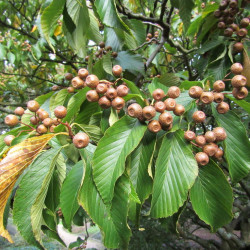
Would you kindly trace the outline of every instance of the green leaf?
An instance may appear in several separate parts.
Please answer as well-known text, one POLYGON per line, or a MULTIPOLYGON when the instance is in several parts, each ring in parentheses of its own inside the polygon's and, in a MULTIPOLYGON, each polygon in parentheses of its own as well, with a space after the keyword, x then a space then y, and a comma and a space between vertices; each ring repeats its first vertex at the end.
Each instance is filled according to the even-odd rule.
POLYGON ((105 41, 106 46, 111 46, 113 51, 117 51, 121 50, 122 47, 124 43, 125 38, 124 33, 121 29, 116 29, 105 27, 104 31, 105 41))
MULTIPOLYGON (((80 150, 83 158, 86 162, 86 168, 85 177, 81 188, 79 194, 79 202, 81 205, 91 218, 99 227, 103 233, 103 239, 104 245, 108 248, 118 248, 120 240, 118 233, 115 228, 113 221, 111 218, 109 210, 105 205, 96 187, 92 178, 91 167, 91 161, 92 157, 90 153, 87 151, 88 147, 85 149, 80 150)), ((122 209, 124 208, 120 207, 122 209)))
POLYGON ((226 113, 222 115, 217 113, 216 109, 212 106, 213 110, 213 114, 215 118, 218 125, 224 128, 227 134, 227 137, 224 142, 224 146, 225 156, 228 163, 229 171, 231 177, 233 182, 237 182, 249 174, 250 168, 250 153, 249 149, 250 147, 250 143, 248 137, 247 137, 245 128, 239 117, 231 110, 226 113))
POLYGON ((6 53, 5 47, 1 44, 0 45, 0 59, 3 60, 5 59, 6 53))
POLYGON ((198 86, 203 87, 202 82, 198 81, 190 81, 186 80, 184 81, 183 81, 179 87, 182 89, 188 90, 193 86, 198 86))
POLYGON ((144 72, 144 64, 142 58, 139 54, 133 54, 127 51, 122 51, 120 52, 119 52, 117 57, 115 58, 114 63, 119 65, 124 69, 122 70, 127 70, 132 73, 136 75, 139 72, 143 74, 144 72))
POLYGON ((93 163, 93 177, 98 190, 100 193, 105 203, 109 203, 113 199, 114 187, 117 180, 122 174, 125 168, 125 162, 126 158, 133 150, 139 143, 143 136, 146 130, 146 125, 142 124, 136 119, 126 116, 124 116, 111 127, 107 129, 103 138, 99 142, 96 150, 94 154, 93 163))
POLYGON ((63 89, 61 90, 57 93, 51 97, 50 102, 50 107, 49 107, 51 115, 51 118, 55 118, 54 111, 55 108, 60 105, 64 105, 65 101, 69 94, 67 90, 68 89, 63 89))
POLYGON ((50 47, 53 49, 54 53, 55 53, 54 47, 52 45, 50 39, 50 33, 63 11, 65 3, 66 0, 56 1, 58 0, 53 0, 48 7, 45 8, 42 14, 41 19, 41 28, 45 38, 47 41, 50 47))
POLYGON ((211 40, 210 41, 206 41, 198 51, 197 49, 197 53, 202 54, 203 54, 208 51, 212 49, 217 47, 219 45, 224 43, 225 41, 224 42, 224 37, 218 36, 220 37, 215 37, 211 40))
POLYGON ((159 82, 168 87, 173 86, 178 86, 180 82, 180 78, 176 75, 172 73, 166 73, 162 74, 160 78, 158 80, 159 82))
POLYGON ((144 98, 141 97, 143 96, 136 94, 128 94, 124 97, 123 98, 125 101, 126 103, 128 100, 135 99, 137 103, 141 105, 143 108, 145 105, 144 98))
POLYGON ((7 58, 10 63, 13 64, 14 64, 15 60, 15 55, 13 53, 9 52, 7 54, 7 58))
POLYGON ((190 192, 190 196, 193 208, 197 214, 200 218, 202 220, 211 226, 212 232, 216 232, 218 228, 219 228, 228 223, 232 220, 233 216, 232 211, 233 200, 233 196, 232 189, 225 176, 222 170, 210 159, 210 161, 207 165, 200 168, 199 170, 199 174, 190 192))
POLYGON ((100 128, 97 126, 93 125, 79 124, 74 124, 77 126, 84 132, 88 134, 91 139, 96 143, 98 143, 101 138, 103 135, 100 128))
POLYGON ((140 90, 135 84, 135 83, 132 82, 123 78, 122 80, 126 83, 129 89, 132 94, 137 94, 141 96, 142 97, 144 97, 144 95, 140 90))
POLYGON ((103 58, 103 68, 106 72, 107 73, 111 75, 112 75, 112 67, 111 56, 109 52, 108 54, 104 55, 103 58))
POLYGON ((79 161, 74 165, 72 169, 67 176, 63 184, 60 196, 60 204, 65 221, 66 225, 67 225, 68 229, 70 229, 72 220, 79 207, 78 201, 77 200, 78 192, 80 188, 82 179, 83 177, 84 169, 84 165, 83 161, 79 161))
POLYGON ((112 107, 111 108, 111 112, 109 118, 109 125, 111 126, 116 122, 119 120, 119 116, 118 115, 117 110, 112 107))
POLYGON ((127 32, 131 32, 130 31, 127 25, 122 21, 117 12, 114 0, 96 0, 94 3, 97 11, 102 22, 104 24, 109 27, 122 29, 127 32))
POLYGON ((96 75, 99 79, 105 79, 107 74, 106 73, 103 66, 103 59, 101 59, 97 61, 93 67, 93 71, 92 73, 96 75))
POLYGON ((94 41, 98 44, 102 41, 103 41, 103 39, 102 35, 101 35, 99 30, 98 21, 94 14, 92 10, 89 10, 89 14, 90 20, 89 28, 87 29, 86 33, 89 39, 93 40, 94 41))
POLYGON ((234 102, 241 107, 250 114, 250 103, 244 100, 238 100, 231 95, 227 95, 225 96, 234 102))
POLYGON ((36 246, 41 249, 40 240, 38 236, 40 231, 40 221, 42 217, 42 211, 44 204, 45 195, 46 195, 50 179, 52 175, 54 169, 55 163, 57 157, 60 152, 61 148, 59 149, 51 149, 43 153, 35 159, 35 161, 30 165, 29 170, 24 176, 21 181, 18 189, 16 193, 13 211, 13 215, 14 221, 18 229, 23 237, 28 243, 36 246), (39 206, 35 212, 34 210, 34 204, 36 207, 38 203, 39 206), (33 231, 35 234, 34 236, 33 231))
POLYGON ((173 133, 164 136, 161 147, 159 151, 158 157, 156 162, 154 182, 153 183, 153 189, 151 209, 151 215, 156 218, 167 217, 172 215, 178 211, 178 210, 183 204, 187 198, 188 191, 192 186, 198 174, 198 167, 193 155, 190 144, 185 141, 184 137, 184 133, 181 129, 173 133))
POLYGON ((161 83, 159 81, 157 78, 154 78, 152 82, 148 85, 148 88, 151 94, 153 93, 153 91, 159 88, 163 90, 164 90, 164 91, 166 94, 169 88, 161 83))
POLYGON ((90 20, 87 6, 86 5, 86 1, 80 0, 67 0, 66 3, 67 11, 72 20, 76 26, 81 22, 84 23, 85 27, 88 27, 90 22, 90 20), (81 13, 82 11, 82 15, 81 13))

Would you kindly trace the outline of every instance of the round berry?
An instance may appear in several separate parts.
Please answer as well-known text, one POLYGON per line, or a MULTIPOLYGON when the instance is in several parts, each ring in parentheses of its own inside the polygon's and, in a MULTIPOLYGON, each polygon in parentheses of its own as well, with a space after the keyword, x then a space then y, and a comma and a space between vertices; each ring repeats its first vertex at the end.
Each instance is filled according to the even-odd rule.
POLYGON ((10 114, 6 116, 4 120, 5 124, 9 126, 14 126, 18 124, 19 122, 18 117, 15 115, 10 114))
POLYGON ((243 71, 243 66, 239 63, 235 63, 233 64, 232 64, 231 68, 231 72, 236 75, 240 75, 243 71))
POLYGON ((49 127, 53 125, 53 120, 49 117, 43 120, 43 124, 47 127, 49 127))
POLYGON ((42 121, 47 118, 49 117, 49 116, 48 112, 47 112, 43 110, 44 111, 39 112, 38 115, 39 119, 42 121))
POLYGON ((213 87, 214 91, 219 92, 220 92, 224 91, 225 87, 225 83, 223 81, 219 80, 215 82, 214 81, 213 87))
POLYGON ((221 149, 219 147, 214 155, 215 158, 219 160, 221 160, 224 154, 224 151, 221 149))
POLYGON ((90 76, 89 74, 86 78, 85 82, 88 87, 92 88, 96 88, 99 83, 99 80, 97 76, 92 74, 90 76))
POLYGON ((138 103, 134 103, 132 104, 128 107, 128 111, 127 111, 129 116, 137 118, 142 116, 142 108, 138 103))
POLYGON ((65 75, 65 79, 69 81, 73 79, 73 75, 70 73, 66 73, 65 75))
POLYGON ((25 110, 21 107, 17 107, 14 112, 16 115, 21 116, 23 115, 25 110))
POLYGON ((102 96, 104 97, 101 97, 98 101, 99 106, 104 109, 109 109, 107 108, 111 107, 111 102, 106 96, 102 96))
POLYGON ((87 146, 88 146, 89 142, 89 137, 86 133, 82 132, 80 132, 76 134, 73 139, 73 144, 74 144, 76 148, 83 148, 87 146))
POLYGON ((214 96, 212 92, 203 92, 200 97, 201 102, 205 104, 209 104, 213 102, 214 100, 214 96))
POLYGON ((205 145, 204 145, 202 149, 203 149, 203 152, 207 154, 207 155, 211 157, 212 156, 217 152, 218 148, 218 146, 214 143, 210 143, 205 145))
POLYGON ((34 100, 30 100, 29 102, 28 100, 27 107, 30 111, 35 112, 40 108, 40 106, 38 102, 34 100))
POLYGON ((196 136, 196 135, 193 131, 189 130, 187 130, 186 132, 185 130, 184 137, 185 139, 189 141, 195 140, 196 136))
POLYGON ((157 89, 153 91, 152 95, 153 97, 156 101, 160 101, 165 95, 163 90, 161 89, 157 89))
POLYGON ((121 66, 119 65, 115 65, 114 67, 113 65, 112 71, 113 75, 117 77, 120 77, 122 73, 122 69, 123 70, 121 66))
POLYGON ((203 89, 199 86, 192 86, 189 90, 189 96, 196 99, 199 98, 200 98, 201 94, 203 93, 203 89))
POLYGON ((31 124, 36 125, 39 123, 39 118, 34 116, 33 115, 30 119, 31 124))
POLYGON ((196 136, 195 140, 196 144, 198 144, 199 146, 203 146, 207 143, 206 142, 205 136, 201 135, 197 135, 199 136, 196 136))
POLYGON ((167 98, 164 102, 166 106, 166 110, 169 111, 173 111, 174 110, 176 105, 176 101, 172 98, 167 98))
POLYGON ((173 119, 172 115, 168 112, 165 112, 160 115, 158 121, 159 119, 159 123, 163 126, 169 126, 171 123, 172 125, 173 119))
POLYGON ((209 158, 207 154, 203 152, 200 152, 196 154, 195 157, 196 160, 199 165, 204 166, 208 164, 209 162, 209 158))
POLYGON ((150 132, 157 133, 161 130, 161 126, 159 122, 160 121, 155 120, 151 120, 153 121, 150 121, 148 125, 148 129, 150 132))
POLYGON ((232 78, 231 83, 234 88, 238 88, 243 87, 246 85, 247 81, 246 77, 242 75, 236 75, 232 78))
POLYGON ((175 99, 175 98, 179 97, 180 93, 180 89, 178 87, 174 86, 173 86, 169 88, 167 94, 168 97, 171 98, 175 99))
POLYGON ((66 107, 62 106, 57 106, 54 110, 54 114, 57 118, 61 119, 65 117, 67 115, 67 111, 66 107))
POLYGON ((159 101, 155 103, 154 106, 155 110, 158 112, 163 113, 164 112, 166 108, 166 104, 163 102, 161 101, 159 101))
POLYGON ((75 92, 75 88, 71 86, 70 85, 67 89, 68 93, 74 93, 75 92))
POLYGON ((116 96, 117 98, 117 93, 116 89, 115 89, 111 87, 109 88, 108 89, 106 93, 107 98, 111 99, 111 100, 115 98, 116 96))
POLYGON ((184 106, 180 104, 176 104, 174 111, 173 111, 176 116, 180 116, 184 114, 185 110, 185 107, 184 106))
POLYGON ((223 114, 227 113, 229 109, 229 107, 228 103, 224 102, 222 102, 218 104, 216 108, 218 113, 223 114))
POLYGON ((202 111, 195 111, 192 116, 193 120, 197 123, 201 123, 205 121, 206 117, 205 113, 202 111))
POLYGON ((36 130, 39 134, 43 134, 47 133, 47 127, 46 129, 45 125, 41 124, 36 128, 36 130))
POLYGON ((122 84, 118 86, 116 90, 117 91, 117 95, 121 97, 123 97, 127 95, 129 91, 128 87, 126 85, 122 84))
POLYGON ((216 137, 213 131, 207 131, 204 136, 205 136, 206 142, 211 143, 209 142, 214 142, 216 139, 216 137))
POLYGON ((84 88, 85 86, 85 84, 83 80, 78 76, 74 77, 71 81, 71 85, 72 83, 73 88, 78 89, 84 88))
POLYGON ((112 102, 112 107, 115 109, 120 110, 124 107, 125 103, 124 99, 118 96, 119 97, 114 98, 112 102))
POLYGON ((99 100, 99 96, 96 90, 90 90, 86 93, 86 97, 89 102, 97 102, 99 100))
POLYGON ((225 94, 221 93, 214 92, 214 102, 219 103, 221 103, 224 99, 224 95, 225 94))
POLYGON ((217 127, 213 129, 213 131, 216 137, 216 141, 222 141, 226 139, 227 135, 225 130, 223 130, 225 129, 221 127, 217 127))
POLYGON ((85 79, 88 75, 89 73, 87 69, 85 68, 81 68, 80 70, 79 68, 78 75, 81 79, 85 79))
POLYGON ((13 141, 14 138, 15 140, 15 136, 13 135, 7 135, 4 139, 5 144, 8 146, 10 146, 12 141, 13 141))
POLYGON ((106 93, 108 89, 108 86, 107 85, 103 83, 99 83, 96 88, 96 92, 102 94, 106 93))
POLYGON ((144 107, 142 111, 143 113, 143 115, 146 120, 150 120, 156 115, 156 111, 154 107, 152 106, 147 106, 145 107, 144 107))
POLYGON ((241 100, 245 98, 248 94, 248 92, 247 88, 243 87, 239 88, 233 88, 233 92, 232 90, 233 95, 236 99, 241 100))

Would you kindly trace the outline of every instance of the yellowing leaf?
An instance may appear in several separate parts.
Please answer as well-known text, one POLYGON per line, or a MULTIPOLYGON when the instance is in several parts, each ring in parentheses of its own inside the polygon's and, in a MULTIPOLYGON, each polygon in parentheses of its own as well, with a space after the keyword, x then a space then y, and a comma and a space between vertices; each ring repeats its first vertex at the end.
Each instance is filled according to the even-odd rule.
POLYGON ((57 36, 61 34, 62 32, 62 26, 60 25, 58 25, 55 30, 54 32, 54 36, 57 36))
POLYGON ((31 31, 31 33, 35 32, 37 29, 37 25, 34 25, 31 31))
POLYGON ((13 25, 16 29, 17 28, 21 25, 21 21, 15 14, 14 19, 13 25))
POLYGON ((0 163, 0 236, 5 237, 9 242, 13 243, 12 239, 8 232, 4 227, 3 222, 3 216, 5 207, 8 199, 13 187, 14 187, 15 183, 24 170, 34 159, 43 149, 46 145, 56 134, 47 134, 42 136, 30 138, 14 146, 8 151, 7 155, 0 163))
POLYGON ((246 50, 245 48, 243 51, 243 70, 242 75, 244 75, 247 79, 247 86, 250 87, 250 69, 249 71, 250 67, 250 59, 246 50))
POLYGON ((181 36, 183 32, 183 22, 181 22, 178 28, 178 32, 179 36, 181 36))

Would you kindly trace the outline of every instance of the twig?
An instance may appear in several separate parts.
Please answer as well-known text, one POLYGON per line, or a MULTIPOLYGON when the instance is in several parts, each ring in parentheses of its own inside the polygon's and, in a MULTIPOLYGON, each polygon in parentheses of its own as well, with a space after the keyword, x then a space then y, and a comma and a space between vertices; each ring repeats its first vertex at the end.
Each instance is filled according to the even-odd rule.
POLYGON ((14 111, 3 107, 0 107, 0 111, 4 112, 5 113, 11 114, 15 114, 14 111))

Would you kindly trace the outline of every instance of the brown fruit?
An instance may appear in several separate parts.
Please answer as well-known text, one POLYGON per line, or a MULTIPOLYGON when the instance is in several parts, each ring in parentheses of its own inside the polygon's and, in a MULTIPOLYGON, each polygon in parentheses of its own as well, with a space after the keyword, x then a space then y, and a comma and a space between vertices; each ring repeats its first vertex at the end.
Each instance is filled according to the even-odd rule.
POLYGON ((214 16, 217 18, 219 18, 221 15, 222 14, 220 10, 216 10, 215 12, 214 10, 214 16))
POLYGON ((74 144, 76 148, 83 148, 87 146, 88 146, 89 142, 89 137, 86 133, 82 132, 80 132, 76 134, 73 139, 73 144, 74 144))
POLYGON ((171 123, 172 125, 173 119, 172 115, 168 112, 165 112, 160 115, 158 121, 159 119, 159 123, 163 126, 169 126, 171 123))
POLYGON ((78 75, 81 79, 85 79, 88 75, 89 73, 87 69, 86 68, 82 68, 78 70, 78 75))
POLYGON ((232 64, 231 68, 231 72, 236 75, 240 75, 241 74, 243 70, 243 66, 239 63, 236 63, 232 64))
POLYGON ((112 47, 110 46, 108 46, 104 49, 107 51, 111 51, 112 49, 112 47))
POLYGON ((238 53, 242 52, 244 48, 243 44, 240 42, 238 42, 233 45, 233 50, 238 53))
POLYGON ((224 31, 224 36, 229 37, 231 37, 233 33, 233 29, 231 28, 226 28, 224 31))
POLYGON ((225 83, 221 80, 216 80, 218 81, 214 82, 213 87, 214 91, 219 92, 220 92, 224 91, 225 87, 225 83))
POLYGON ((154 107, 152 106, 147 106, 143 108, 143 110, 142 108, 143 116, 146 120, 150 120, 156 115, 156 111, 154 107))
POLYGON ((99 100, 99 96, 96 90, 90 90, 86 93, 86 97, 89 102, 97 102, 99 100))
POLYGON ((231 0, 229 3, 229 7, 234 8, 236 8, 238 5, 238 1, 236 0, 231 0))
POLYGON ((48 118, 47 118, 43 120, 43 124, 47 127, 49 127, 53 125, 53 121, 50 117, 48 118))
POLYGON ((163 102, 161 101, 159 101, 155 103, 154 106, 155 110, 158 112, 163 113, 164 112, 166 108, 166 104, 163 102))
POLYGON ((228 103, 224 102, 222 102, 218 104, 216 108, 218 113, 223 114, 227 113, 229 109, 229 107, 228 103))
POLYGON ((115 89, 111 87, 109 88, 108 89, 106 93, 107 98, 111 99, 115 99, 113 98, 117 97, 117 93, 116 89, 115 89))
POLYGON ((226 139, 227 135, 225 130, 223 130, 225 129, 221 127, 217 127, 213 129, 213 131, 216 137, 216 141, 222 141, 226 139))
POLYGON ((105 48, 105 41, 104 43, 103 41, 99 43, 99 47, 101 48, 105 48))
POLYGON ((176 101, 172 98, 167 98, 164 102, 166 106, 166 110, 171 111, 173 111, 174 110, 176 105, 176 101))
POLYGON ((21 116, 23 115, 25 110, 21 107, 17 107, 14 112, 16 115, 21 116))
POLYGON ((228 1, 223 0, 225 1, 221 1, 219 7, 220 10, 222 10, 226 9, 228 5, 228 1))
POLYGON ((212 92, 204 92, 201 94, 200 101, 205 104, 209 104, 213 102, 214 100, 214 96, 212 92))
POLYGON ((195 111, 192 116, 193 120, 197 123, 201 123, 205 121, 206 117, 205 113, 202 111, 195 111))
POLYGON ((54 114, 56 117, 57 118, 61 119, 65 117, 67 115, 67 111, 66 107, 65 107, 61 105, 59 106, 57 106, 54 110, 54 114))
POLYGON ((38 115, 39 119, 42 121, 47 118, 49 117, 49 113, 43 110, 44 111, 39 112, 38 115))
POLYGON ((204 154, 205 152, 208 156, 212 157, 211 156, 215 155, 216 151, 217 153, 218 147, 215 143, 210 143, 208 144, 203 146, 203 149, 202 147, 204 154))
POLYGON ((207 143, 206 142, 205 136, 201 135, 197 135, 199 136, 196 136, 195 140, 196 144, 198 144, 199 146, 203 146, 207 143))
POLYGON ((18 117, 15 115, 10 114, 6 116, 4 120, 5 124, 9 126, 14 126, 18 124, 19 122, 18 117))
POLYGON ((30 119, 31 124, 36 125, 39 123, 39 118, 34 116, 33 115, 30 119))
POLYGON ((209 158, 207 154, 203 152, 198 152, 195 156, 195 158, 198 164, 202 166, 204 166, 208 164, 209 162, 209 158))
POLYGON ((152 34, 150 33, 148 33, 147 36, 150 40, 152 38, 152 34))
POLYGON ((65 75, 65 79, 69 81, 73 79, 73 74, 69 73, 66 73, 65 75))
POLYGON ((107 85, 103 83, 99 83, 96 88, 96 92, 102 94, 106 93, 108 89, 108 86, 107 85))
POLYGON ((137 118, 142 116, 142 108, 138 103, 134 103, 129 106, 127 111, 129 116, 137 118))
POLYGON ((118 56, 118 53, 116 52, 112 52, 111 55, 114 59, 115 58, 118 56))
POLYGON ((214 142, 216 139, 216 137, 213 131, 207 131, 204 136, 205 136, 206 142, 211 143, 209 142, 214 142))
POLYGON ((75 91, 74 87, 71 86, 67 88, 68 93, 74 93, 75 91))
POLYGON ((88 61, 90 57, 88 56, 86 56, 85 59, 86 63, 88 61))
POLYGON ((78 76, 77 76, 73 78, 71 82, 72 85, 75 89, 79 89, 85 87, 85 84, 83 80, 78 76))
POLYGON ((113 75, 117 77, 120 77, 122 73, 122 67, 119 65, 115 65, 114 67, 113 65, 112 71, 113 75))
POLYGON ((187 130, 186 132, 185 130, 184 137, 185 139, 189 141, 195 140, 196 136, 196 135, 193 131, 189 130, 187 130))
POLYGON ((52 87, 52 91, 56 91, 59 90, 60 87, 57 85, 53 85, 52 87))
POLYGON ((239 29, 238 25, 234 23, 232 23, 231 25, 230 23, 230 28, 232 28, 234 32, 237 32, 239 29))
POLYGON ((219 147, 214 155, 215 158, 219 160, 221 160, 224 154, 224 151, 221 149, 219 147))
POLYGON ((102 96, 104 97, 101 97, 98 101, 99 106, 104 109, 109 109, 107 108, 111 107, 111 102, 106 96, 102 96))
POLYGON ((157 133, 161 130, 161 126, 159 122, 160 121, 154 120, 153 120, 149 122, 147 128, 148 126, 148 129, 150 132, 157 133))
POLYGON ((112 102, 112 107, 118 110, 120 110, 124 107, 125 103, 124 99, 118 96, 119 97, 114 98, 112 102))
POLYGON ((28 100, 27 107, 30 111, 35 112, 40 108, 40 106, 38 102, 34 100, 30 100, 29 102, 28 100))
POLYGON ((56 132, 54 130, 54 129, 56 126, 57 125, 52 125, 51 127, 50 125, 49 131, 52 133, 56 132))
MULTIPOLYGON (((234 22, 234 18, 230 16, 226 18, 226 22, 227 26, 228 24, 232 24, 234 22)), ((229 27, 230 30, 231 28, 233 32, 234 31, 233 28, 229 27)), ((229 14, 230 14, 230 13, 229 12, 229 14)))
POLYGON ((222 21, 218 23, 217 26, 219 29, 225 29, 226 25, 224 21, 223 23, 222 21))
POLYGON ((246 77, 242 75, 236 75, 231 79, 231 83, 234 88, 238 88, 243 87, 246 85, 247 81, 246 77))
POLYGON ((96 88, 99 83, 99 79, 98 78, 96 75, 90 74, 92 75, 88 75, 85 81, 86 85, 91 88, 96 88))
POLYGON ((247 98, 248 92, 247 88, 243 87, 239 88, 233 88, 233 89, 232 93, 235 98, 239 100, 241 100, 245 98, 246 96, 247 98))
POLYGON ((12 141, 13 141, 14 138, 15 140, 15 136, 13 135, 7 135, 4 139, 5 144, 8 146, 10 146, 12 141))
POLYGON ((238 37, 242 38, 246 37, 247 33, 247 29, 246 28, 242 28, 238 30, 237 35, 238 37))
POLYGON ((39 108, 36 112, 37 115, 39 115, 39 113, 40 113, 45 110, 41 108, 39 108))
POLYGON ((220 93, 214 92, 214 102, 219 103, 221 103, 224 99, 224 94, 220 93))
POLYGON ((201 94, 203 93, 203 89, 199 86, 192 86, 189 90, 189 96, 196 99, 196 98, 200 98, 201 94))
POLYGON ((161 89, 157 89, 153 91, 152 95, 153 97, 156 101, 160 101, 165 95, 163 90, 161 89))
POLYGON ((184 106, 180 104, 176 104, 174 111, 173 111, 175 115, 180 116, 183 114, 184 114, 185 110, 185 107, 184 106))
POLYGON ((127 95, 129 91, 129 89, 126 85, 122 84, 118 86, 116 90, 117 91, 117 95, 121 97, 123 97, 127 95))
POLYGON ((243 28, 247 28, 249 24, 249 18, 243 18, 240 22, 240 27, 243 28))
POLYGON ((43 134, 47 133, 47 127, 46 129, 45 125, 41 124, 36 128, 36 130, 39 134, 43 134))
POLYGON ((62 119, 54 118, 51 120, 53 121, 53 125, 57 125, 56 126, 60 124, 61 120, 62 119))
POLYGON ((174 99, 178 97, 179 97, 180 93, 180 89, 179 88, 175 86, 171 86, 168 90, 167 95, 169 98, 173 98, 174 99))

